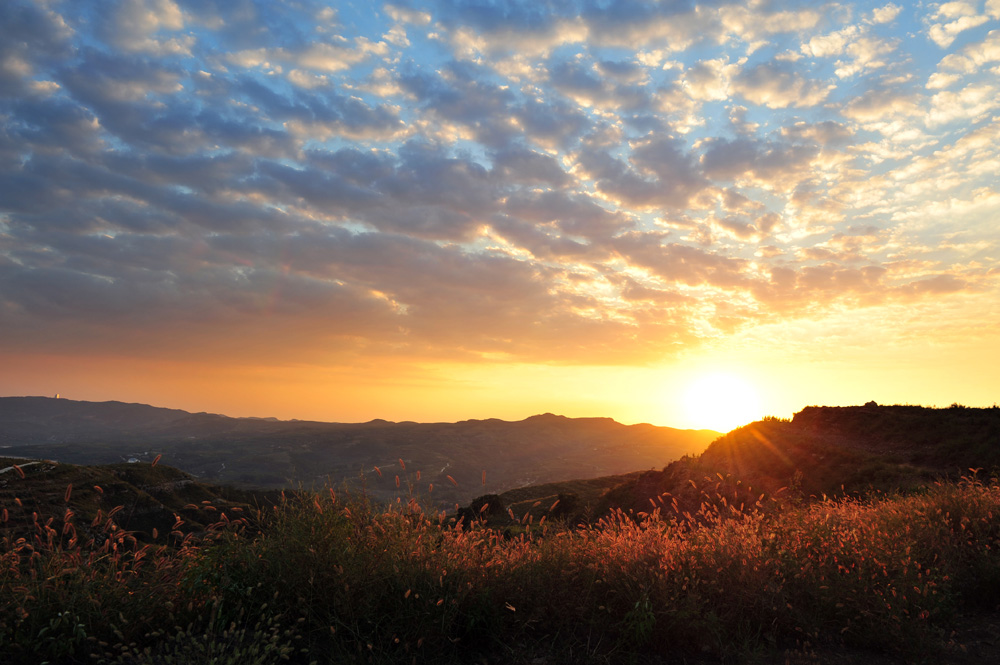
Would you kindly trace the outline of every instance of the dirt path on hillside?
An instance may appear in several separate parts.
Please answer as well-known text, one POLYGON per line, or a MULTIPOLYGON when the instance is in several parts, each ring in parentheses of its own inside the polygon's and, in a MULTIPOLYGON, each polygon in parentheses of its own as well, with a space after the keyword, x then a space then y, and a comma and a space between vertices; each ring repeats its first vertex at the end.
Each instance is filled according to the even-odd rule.
MULTIPOLYGON (((29 466, 34 465, 41 464, 44 462, 38 461, 32 461, 34 462, 29 462, 21 465, 17 465, 17 467, 23 469, 29 466)), ((0 474, 6 473, 15 469, 14 465, 0 469, 0 474)))

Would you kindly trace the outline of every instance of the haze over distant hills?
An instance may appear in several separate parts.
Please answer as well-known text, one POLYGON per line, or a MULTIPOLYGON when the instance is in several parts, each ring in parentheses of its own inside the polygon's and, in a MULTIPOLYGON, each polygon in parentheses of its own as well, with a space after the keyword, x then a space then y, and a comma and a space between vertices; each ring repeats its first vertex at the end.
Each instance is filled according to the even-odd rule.
POLYGON ((163 461, 209 482, 269 488, 364 482, 372 496, 385 499, 400 495, 395 480, 398 474, 402 488, 412 481, 415 492, 436 502, 466 502, 486 492, 499 492, 531 484, 611 475, 658 467, 685 455, 699 453, 721 433, 709 430, 685 430, 642 424, 627 426, 608 418, 570 418, 546 413, 515 422, 493 419, 443 423, 390 422, 381 420, 355 424, 231 417, 118 402, 88 402, 40 397, 0 397, 0 453, 11 456, 43 457, 74 464, 106 464, 132 459, 149 462, 160 453, 163 461))

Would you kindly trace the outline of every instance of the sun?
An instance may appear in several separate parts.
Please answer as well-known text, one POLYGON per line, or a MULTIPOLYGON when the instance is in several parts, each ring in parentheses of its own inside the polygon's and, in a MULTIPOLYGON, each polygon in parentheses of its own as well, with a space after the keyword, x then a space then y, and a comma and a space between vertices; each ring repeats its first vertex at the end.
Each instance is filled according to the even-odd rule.
POLYGON ((690 384, 684 394, 684 405, 691 427, 711 429, 724 433, 761 418, 759 397, 755 388, 750 382, 734 374, 723 372, 702 375, 690 384))

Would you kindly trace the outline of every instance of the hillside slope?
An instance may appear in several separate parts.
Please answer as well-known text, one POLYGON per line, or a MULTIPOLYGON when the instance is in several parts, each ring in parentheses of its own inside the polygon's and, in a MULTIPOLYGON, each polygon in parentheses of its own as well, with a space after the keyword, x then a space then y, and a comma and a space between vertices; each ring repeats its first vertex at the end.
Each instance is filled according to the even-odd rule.
POLYGON ((717 439, 699 456, 681 458, 659 471, 648 471, 609 490, 600 502, 598 513, 617 508, 634 511, 671 510, 674 500, 681 511, 695 512, 704 500, 717 501, 721 495, 730 503, 750 503, 781 493, 794 499, 825 495, 834 496, 876 490, 908 489, 944 476, 957 477, 976 467, 986 476, 1000 469, 1000 408, 955 407, 938 409, 915 406, 869 406, 851 407, 806 407, 789 421, 769 419, 738 428, 717 439))
POLYGON ((183 534, 202 531, 226 513, 235 518, 247 510, 277 502, 279 498, 275 493, 255 493, 200 483, 187 474, 175 468, 163 465, 121 463, 107 466, 82 466, 58 463, 48 460, 26 460, 0 457, 0 502, 5 518, 0 527, 2 534, 33 537, 35 515, 43 521, 52 516, 55 530, 61 532, 63 518, 70 510, 81 537, 89 530, 98 530, 113 510, 116 524, 142 541, 151 540, 155 529, 163 541, 172 530, 183 534), (179 518, 184 523, 175 527, 179 518))

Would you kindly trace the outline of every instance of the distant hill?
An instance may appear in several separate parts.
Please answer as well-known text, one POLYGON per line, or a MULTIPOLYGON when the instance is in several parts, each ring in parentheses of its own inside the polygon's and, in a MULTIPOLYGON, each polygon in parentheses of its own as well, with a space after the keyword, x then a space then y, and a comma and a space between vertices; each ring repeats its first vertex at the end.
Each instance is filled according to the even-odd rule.
POLYGON ((0 454, 35 458, 43 457, 74 464, 111 464, 133 459, 146 463, 162 453, 162 464, 175 466, 204 482, 261 488, 336 486, 347 480, 357 489, 362 485, 377 499, 393 500, 412 491, 424 499, 443 505, 467 502, 478 495, 542 483, 613 475, 660 467, 673 459, 701 452, 720 433, 708 430, 683 430, 644 424, 626 426, 607 418, 568 418, 551 414, 533 416, 521 421, 471 420, 454 423, 395 423, 382 420, 353 424, 230 417, 118 402, 97 403, 39 397, 0 397, 0 454))
POLYGON ((985 477, 1000 473, 1000 408, 972 408, 957 406, 941 409, 912 406, 868 406, 850 407, 806 407, 790 420, 767 419, 733 430, 712 443, 702 454, 678 459, 659 471, 649 471, 631 477, 605 492, 595 512, 600 513, 613 508, 648 512, 659 506, 668 513, 676 500, 679 510, 694 513, 702 502, 724 496, 729 503, 753 503, 760 498, 780 494, 794 499, 912 488, 946 476, 954 478, 976 469, 985 477))
POLYGON ((257 433, 272 431, 282 421, 256 418, 231 418, 217 414, 191 413, 185 411, 117 401, 91 402, 41 397, 2 397, 0 401, 0 446, 72 443, 96 440, 119 440, 137 436, 157 438, 180 436, 202 437, 214 434, 228 434, 250 431, 257 433))

